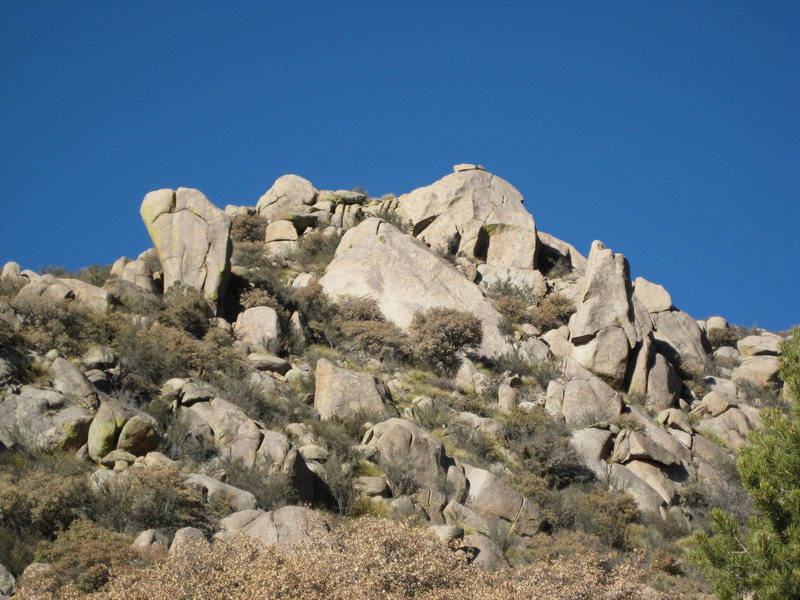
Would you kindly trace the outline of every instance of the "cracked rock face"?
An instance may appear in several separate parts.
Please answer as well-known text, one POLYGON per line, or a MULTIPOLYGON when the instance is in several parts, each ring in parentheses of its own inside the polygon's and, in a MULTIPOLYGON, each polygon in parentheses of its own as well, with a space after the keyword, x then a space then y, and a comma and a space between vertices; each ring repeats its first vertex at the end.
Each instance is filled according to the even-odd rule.
POLYGON ((140 213, 156 249, 163 271, 165 291, 177 282, 201 291, 210 300, 217 304, 224 294, 224 288, 230 267, 231 244, 230 239, 231 217, 216 207, 198 190, 178 187, 178 190, 164 189, 151 192, 145 196, 141 206, 140 213))
POLYGON ((538 238, 533 218, 523 205, 523 197, 516 188, 503 179, 480 169, 458 170, 428 186, 416 189, 400 198, 398 212, 406 220, 410 220, 414 226, 414 235, 434 249, 442 249, 472 257, 497 266, 532 269, 535 263, 538 238))

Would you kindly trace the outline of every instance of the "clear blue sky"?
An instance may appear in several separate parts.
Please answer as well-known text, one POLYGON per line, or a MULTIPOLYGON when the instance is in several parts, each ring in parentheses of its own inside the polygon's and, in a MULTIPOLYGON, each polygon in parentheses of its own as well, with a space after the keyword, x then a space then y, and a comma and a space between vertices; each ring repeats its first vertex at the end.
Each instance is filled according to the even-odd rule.
POLYGON ((667 286, 676 305, 699 319, 718 313, 736 323, 782 329, 800 321, 800 238, 800 1, 640 2, 443 2, 154 2, 5 0, 0 7, 0 263, 12 259, 29 268, 61 264, 71 269, 137 254, 151 245, 138 216, 139 201, 151 189, 184 186, 200 188, 217 204, 253 204, 280 174, 299 173, 322 189, 364 187, 374 194, 403 193, 447 175, 454 163, 477 161, 521 190, 539 228, 572 243, 585 253, 594 238, 628 257, 634 273, 667 286))

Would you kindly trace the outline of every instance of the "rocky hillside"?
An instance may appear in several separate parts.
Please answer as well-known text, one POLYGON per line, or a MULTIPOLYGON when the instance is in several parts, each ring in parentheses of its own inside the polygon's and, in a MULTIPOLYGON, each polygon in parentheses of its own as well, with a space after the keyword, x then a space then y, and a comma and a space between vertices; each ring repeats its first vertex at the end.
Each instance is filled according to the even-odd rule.
POLYGON ((693 530, 708 526, 708 509, 719 505, 744 518, 753 510, 739 483, 734 459, 765 408, 788 405, 779 375, 782 335, 730 325, 721 316, 699 321, 674 306, 668 290, 640 277, 632 282, 627 259, 596 241, 585 256, 570 244, 539 230, 513 185, 475 165, 455 165, 453 174, 399 197, 372 198, 360 191, 320 190, 298 175, 281 176, 254 206, 217 207, 196 189, 158 190, 145 195, 140 212, 154 247, 105 267, 38 273, 5 263, 0 290, 0 596, 33 597, 134 597, 132 590, 152 589, 148 597, 176 598, 178 584, 208 598, 233 597, 200 574, 173 577, 195 559, 240 585, 243 599, 265 590, 276 597, 334 597, 315 561, 328 566, 341 597, 457 597, 466 584, 476 598, 532 597, 565 598, 703 597, 708 589, 681 552, 693 530), (242 564, 283 573, 270 581, 247 580, 242 564), (307 567, 290 576, 280 570, 301 558, 307 567), (430 551, 426 580, 414 559, 430 551), (234 564, 232 550, 253 563, 234 564))

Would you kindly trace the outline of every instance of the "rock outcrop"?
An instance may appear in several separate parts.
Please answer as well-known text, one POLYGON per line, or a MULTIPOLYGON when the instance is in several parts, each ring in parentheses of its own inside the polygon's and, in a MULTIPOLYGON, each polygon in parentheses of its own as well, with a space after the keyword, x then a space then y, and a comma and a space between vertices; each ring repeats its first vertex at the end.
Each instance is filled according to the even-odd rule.
POLYGON ((409 326, 416 312, 438 307, 472 312, 483 323, 483 339, 482 352, 490 356, 498 356, 509 352, 511 347, 499 329, 502 317, 476 285, 467 280, 453 265, 437 256, 422 243, 380 219, 370 218, 345 234, 320 283, 327 294, 334 298, 349 296, 374 299, 385 317, 403 329, 409 326))
POLYGON ((140 211, 143 220, 157 251, 163 273, 163 286, 165 291, 175 284, 181 284, 198 290, 218 306, 223 299, 230 267, 231 245, 230 239, 231 217, 216 207, 198 190, 186 188, 166 189, 151 192, 145 196, 140 211))
POLYGON ((524 208, 522 195, 508 182, 474 165, 457 165, 453 173, 430 185, 413 191, 399 198, 398 214, 413 223, 414 235, 435 249, 460 254, 502 267, 534 268, 538 240, 533 217, 524 208))

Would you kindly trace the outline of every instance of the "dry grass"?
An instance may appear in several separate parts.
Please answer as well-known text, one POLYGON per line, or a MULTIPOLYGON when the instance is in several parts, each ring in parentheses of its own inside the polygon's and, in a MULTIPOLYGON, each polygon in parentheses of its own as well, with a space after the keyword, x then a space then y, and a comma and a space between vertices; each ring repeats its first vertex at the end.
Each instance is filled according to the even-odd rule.
POLYGON ((525 568, 488 573, 469 568, 463 557, 437 542, 424 530, 378 518, 366 517, 334 531, 325 542, 292 550, 274 548, 264 551, 251 541, 242 538, 215 544, 209 548, 197 547, 140 570, 120 572, 102 591, 88 595, 65 589, 58 597, 67 599, 88 598, 98 600, 170 600, 194 598, 235 600, 252 598, 322 600, 362 600, 416 598, 422 600, 471 599, 476 600, 535 599, 562 600, 614 600, 663 597, 651 590, 644 594, 643 570, 630 560, 610 569, 604 566, 605 557, 590 551, 579 556, 539 562, 525 568))

